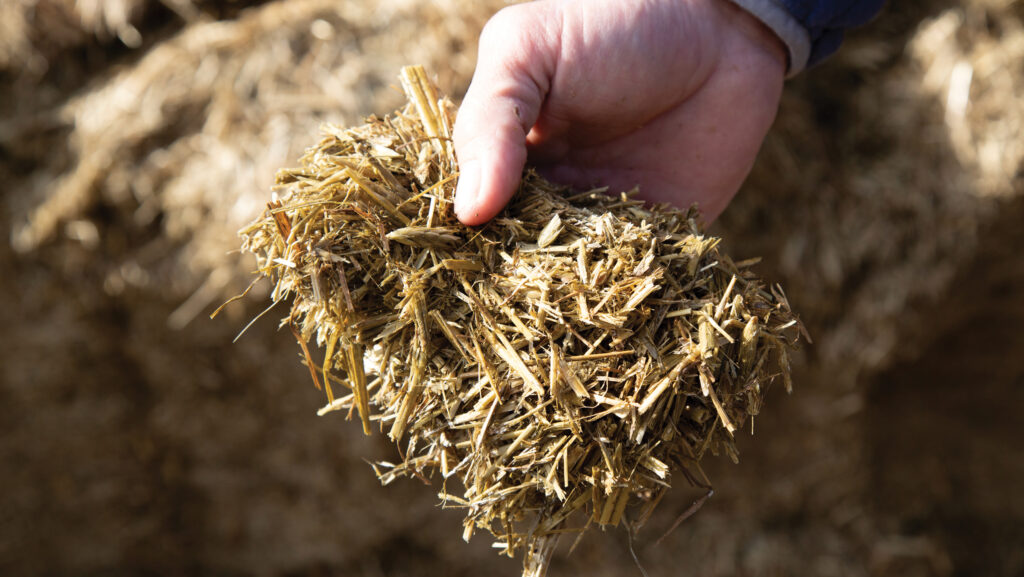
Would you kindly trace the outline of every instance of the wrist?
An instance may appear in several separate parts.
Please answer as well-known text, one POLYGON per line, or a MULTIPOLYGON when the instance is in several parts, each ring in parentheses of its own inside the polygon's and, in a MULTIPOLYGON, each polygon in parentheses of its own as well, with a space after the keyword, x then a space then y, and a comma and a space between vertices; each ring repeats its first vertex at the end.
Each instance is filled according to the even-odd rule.
POLYGON ((737 40, 741 45, 746 43, 746 49, 752 49, 761 51, 782 66, 783 73, 791 67, 789 51, 785 43, 772 29, 746 9, 730 0, 715 0, 720 12, 725 20, 726 25, 741 37, 737 40))

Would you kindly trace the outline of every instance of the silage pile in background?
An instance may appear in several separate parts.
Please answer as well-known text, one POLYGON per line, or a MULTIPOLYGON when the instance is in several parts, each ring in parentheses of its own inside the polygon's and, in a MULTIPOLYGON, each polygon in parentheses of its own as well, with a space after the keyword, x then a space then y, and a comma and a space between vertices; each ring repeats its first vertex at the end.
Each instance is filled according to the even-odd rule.
MULTIPOLYGON (((912 357, 941 320, 914 318, 914 308, 941 298, 954 275, 971 258, 986 222, 998 216, 998 203, 1024 194, 1023 112, 1016 101, 1024 88, 1024 6, 1020 2, 985 1, 948 8, 919 23, 906 45, 880 42, 869 33, 852 39, 837 56, 837 62, 806 75, 785 94, 780 115, 741 198, 723 220, 727 238, 742 236, 754 246, 771 245, 785 279, 794 286, 794 299, 809 306, 805 313, 830 328, 818 340, 817 352, 835 380, 847 388, 901 358, 912 357)), ((896 26, 901 15, 883 16, 875 27, 896 26)))
POLYGON ((395 71, 408 61, 420 61, 442 71, 441 80, 462 87, 472 71, 473 51, 468 48, 489 11, 480 3, 456 2, 437 5, 414 2, 341 3, 331 0, 304 0, 269 4, 232 21, 199 22, 151 48, 131 66, 118 70, 39 116, 7 118, 0 127, 6 145, 14 149, 37 138, 40 128, 58 133, 70 129, 61 152, 37 159, 28 198, 13 199, 23 220, 16 220, 11 244, 22 253, 62 235, 95 244, 99 229, 86 215, 98 205, 115 206, 136 227, 145 228, 159 221, 161 246, 127 256, 122 268, 109 282, 114 291, 128 282, 171 294, 193 296, 169 322, 179 328, 228 291, 225 287, 244 273, 244 267, 232 264, 227 254, 232 248, 233 232, 263 204, 263 195, 276 169, 303 149, 321 122, 353 123, 372 110, 385 111, 401 100, 400 90, 391 90, 395 71))
POLYGON ((38 76, 45 72, 50 64, 49 60, 63 50, 80 47, 92 38, 107 43, 116 38, 128 46, 137 47, 141 44, 141 35, 136 25, 143 12, 145 0, 88 0, 84 1, 66 0, 10 0, 0 5, 0 71, 12 72, 16 75, 38 76))
MULTIPOLYGON (((354 448, 335 444, 346 433, 309 420, 310 408, 290 384, 305 377, 287 362, 262 364, 275 349, 273 327, 254 327, 236 348, 262 369, 228 363, 216 347, 234 335, 201 320, 205 311, 246 284, 248 267, 237 265, 234 231, 266 198, 273 172, 307 145, 323 120, 346 125, 395 107, 401 95, 390 87, 400 64, 420 61, 438 72, 438 84, 457 95, 469 81, 478 29, 501 2, 272 1, 238 12, 245 2, 146 2, 126 19, 142 38, 138 49, 125 48, 112 16, 83 25, 84 3, 18 0, 0 4, 0 173, 7 192, 0 201, 0 229, 12 242, 1 247, 0 295, 19 306, 0 309, 5 428, 0 453, 11 472, 3 485, 12 505, 0 552, 15 567, 39 566, 51 572, 109 571, 112 566, 279 573, 337 566, 348 574, 373 575, 405 558, 415 567, 475 574, 492 567, 489 554, 432 537, 451 533, 413 486, 389 509, 374 512, 363 504, 369 488, 345 471, 366 472, 354 448), (168 6, 197 6, 202 16, 191 23, 168 6)), ((715 501, 659 547, 638 550, 647 568, 674 567, 685 557, 696 574, 907 574, 905 562, 919 559, 929 574, 948 574, 955 546, 1010 543, 1012 531, 910 535, 914 518, 881 535, 871 482, 877 473, 865 416, 871 379, 899 359, 914 358, 932 339, 942 339, 953 310, 936 316, 927 304, 941 301, 972 260, 1021 197, 1021 1, 893 3, 877 22, 853 36, 837 58, 789 83, 779 118, 748 183, 713 232, 725 237, 731 254, 765 256, 761 270, 784 286, 817 342, 796 364, 801 393, 779 406, 778 418, 758 420, 775 439, 743 449, 750 477, 724 474, 715 501)), ((576 555, 595 576, 633 571, 631 554, 619 541, 590 538, 576 555)), ((1000 514, 1014 515, 1013 501, 1005 501, 1000 514)), ((683 511, 691 501, 663 504, 683 511)), ((935 479, 920 471, 921 487, 935 479)))
MULTIPOLYGON (((86 214, 100 203, 126 210, 136 227, 158 222, 169 245, 157 257, 137 255, 122 266, 143 274, 115 274, 111 286, 140 282, 188 299, 170 322, 180 328, 234 286, 242 271, 230 264, 230 237, 218 223, 239 224, 259 205, 274 168, 294 157, 322 121, 351 124, 369 111, 387 111, 401 99, 390 78, 404 62, 421 62, 439 71, 439 83, 457 92, 464 88, 472 68, 474 33, 498 4, 347 3, 343 8, 328 0, 305 0, 291 3, 272 3, 230 22, 198 22, 152 48, 135 63, 38 116, 6 119, 0 125, 4 145, 14 150, 37 139, 40 128, 60 136, 70 127, 69 146, 40 158, 29 182, 35 194, 13 200, 16 216, 12 244, 23 253, 60 234, 88 241, 96 235, 86 214), (162 278, 147 278, 155 270, 163 270, 162 278)), ((753 246, 775 245, 784 277, 801 279, 802 299, 835 329, 824 337, 820 350, 830 364, 844 359, 843 381, 853 384, 861 371, 883 368, 900 345, 902 325, 889 320, 921 299, 935 299, 970 252, 979 222, 987 218, 985 197, 1020 193, 1020 113, 1008 102, 1020 92, 1021 74, 1000 74, 1021 67, 1020 3, 979 2, 948 10, 923 23, 906 46, 853 40, 838 57, 851 65, 817 70, 788 91, 780 118, 745 193, 724 221, 732 235, 749 237, 753 246), (789 229, 795 213, 805 224, 789 235, 774 231, 772 224, 789 229), (844 300, 831 297, 842 286, 844 300)), ((74 5, 83 28, 101 34, 141 9, 127 1, 99 12, 74 5)))

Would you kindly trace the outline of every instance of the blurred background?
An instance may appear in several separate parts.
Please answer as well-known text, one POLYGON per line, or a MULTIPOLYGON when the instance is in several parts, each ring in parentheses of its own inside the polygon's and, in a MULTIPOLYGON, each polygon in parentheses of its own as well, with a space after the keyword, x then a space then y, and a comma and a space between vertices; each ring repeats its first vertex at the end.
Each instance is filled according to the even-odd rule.
MULTIPOLYGON (((232 345, 238 331, 267 304, 266 285, 211 322, 210 311, 249 284, 254 262, 238 252, 235 231, 264 208, 275 170, 292 164, 325 120, 348 126, 403 102, 396 78, 402 64, 424 63, 448 93, 462 95, 474 67, 476 36, 501 0, 3 0, 0 4, 0 184, 0 421, 0 571, 5 575, 517 575, 519 562, 497 557, 485 535, 463 544, 460 511, 439 509, 434 488, 407 480, 383 489, 366 463, 393 455, 383 436, 365 437, 339 414, 315 416, 324 399, 312 386, 291 336, 269 314, 232 345)), ((713 230, 736 258, 763 256, 759 274, 783 285, 815 340, 798 356, 795 393, 771 392, 753 435, 742 434, 740 465, 719 458, 705 463, 717 494, 658 546, 653 543, 692 502, 694 492, 678 487, 634 542, 637 556, 651 575, 1024 576, 1024 329, 1024 3, 1007 0, 903 0, 851 37, 838 57, 788 83, 778 119, 746 186, 713 230)), ((553 564, 551 575, 639 575, 623 531, 593 532, 553 564)))

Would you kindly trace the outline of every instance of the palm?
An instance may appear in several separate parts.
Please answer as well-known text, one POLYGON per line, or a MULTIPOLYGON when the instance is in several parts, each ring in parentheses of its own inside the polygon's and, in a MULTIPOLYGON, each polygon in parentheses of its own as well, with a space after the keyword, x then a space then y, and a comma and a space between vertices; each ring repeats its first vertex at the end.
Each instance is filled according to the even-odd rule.
MULTIPOLYGON (((517 54, 530 67, 518 84, 506 84, 492 72, 478 72, 456 127, 456 145, 460 160, 473 157, 481 149, 495 175, 485 174, 480 184, 480 211, 487 219, 503 205, 526 156, 553 180, 582 187, 602 185, 614 190, 628 190, 639 184, 644 199, 684 206, 697 202, 710 220, 719 214, 744 180, 777 107, 784 66, 780 51, 751 49, 750 32, 769 34, 756 28, 756 23, 741 21, 746 30, 736 27, 737 10, 724 1, 686 3, 678 0, 593 0, 589 2, 547 3, 557 17, 556 42, 547 45, 555 55, 544 53, 545 44, 531 37, 523 50, 539 54, 517 54), (481 100, 479 83, 487 82, 510 96, 518 126, 485 147, 471 125, 494 118, 493 110, 482 113, 472 105, 481 100)), ((500 111, 501 99, 492 99, 487 105, 500 111)), ((488 47, 482 38, 481 66, 488 47)))
MULTIPOLYGON (((639 185, 643 199, 685 207, 697 202, 707 219, 714 219, 725 207, 748 173, 761 141, 774 112, 755 108, 756 102, 742 102, 749 98, 749 94, 718 90, 712 86, 706 86, 686 100, 665 111, 653 121, 640 124, 631 130, 607 134, 605 139, 588 140, 578 135, 594 133, 593 129, 584 125, 551 138, 541 146, 530 146, 534 161, 555 181, 582 187, 602 185, 614 190, 627 190, 639 185), (544 148, 561 150, 562 154, 543 154, 544 148)), ((544 141, 529 139, 528 143, 544 141)))

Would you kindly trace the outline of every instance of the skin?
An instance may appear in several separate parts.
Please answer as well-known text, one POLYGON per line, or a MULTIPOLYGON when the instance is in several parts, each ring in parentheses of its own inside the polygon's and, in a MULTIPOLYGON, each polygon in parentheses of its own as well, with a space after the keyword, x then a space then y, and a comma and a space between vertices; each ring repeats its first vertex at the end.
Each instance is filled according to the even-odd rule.
POLYGON ((542 0, 504 8, 487 23, 481 36, 477 68, 457 118, 453 137, 460 170, 454 207, 459 220, 468 225, 481 225, 500 213, 517 188, 527 160, 551 180, 581 188, 607 185, 612 192, 640 187, 642 199, 685 207, 697 202, 709 223, 724 209, 746 177, 778 107, 786 68, 786 50, 778 38, 749 14, 725 0, 542 0))

